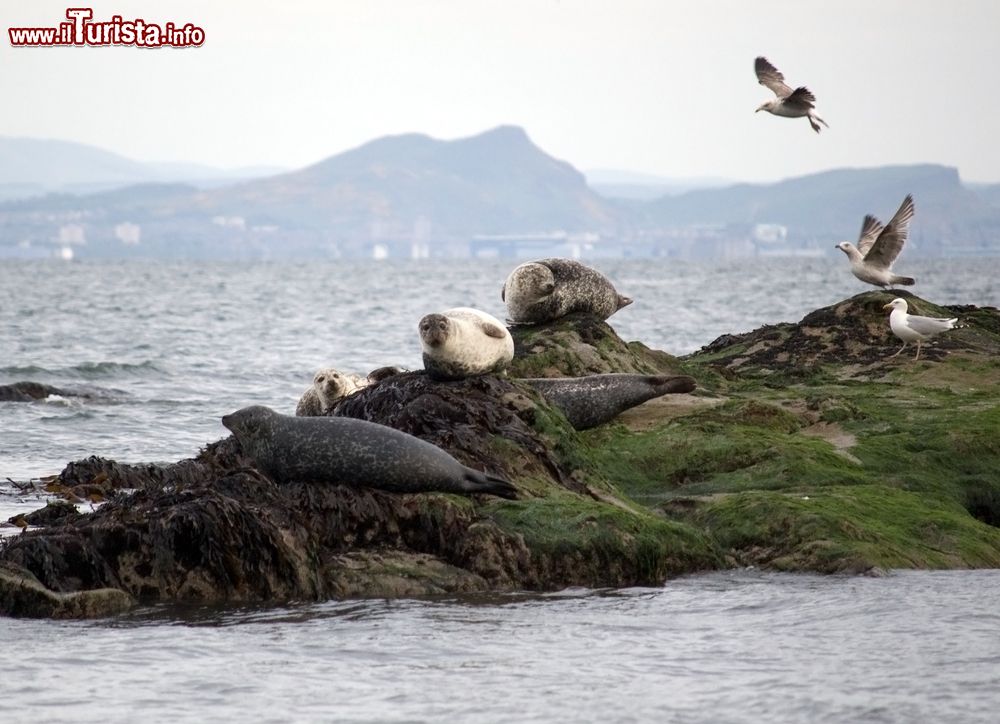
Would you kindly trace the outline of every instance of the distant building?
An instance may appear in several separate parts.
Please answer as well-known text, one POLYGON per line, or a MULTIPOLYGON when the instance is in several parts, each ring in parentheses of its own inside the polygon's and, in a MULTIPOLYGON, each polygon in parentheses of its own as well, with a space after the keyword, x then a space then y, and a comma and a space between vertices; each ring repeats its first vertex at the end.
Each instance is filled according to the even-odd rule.
POLYGON ((139 244, 141 240, 141 227, 137 224, 129 222, 124 222, 114 226, 114 236, 126 246, 139 244))
POLYGON ((475 234, 469 244, 469 255, 478 258, 495 258, 499 257, 532 258, 555 256, 578 259, 587 256, 622 256, 620 247, 605 248, 600 245, 601 238, 599 234, 591 232, 570 233, 563 230, 545 232, 514 233, 502 234, 475 234))

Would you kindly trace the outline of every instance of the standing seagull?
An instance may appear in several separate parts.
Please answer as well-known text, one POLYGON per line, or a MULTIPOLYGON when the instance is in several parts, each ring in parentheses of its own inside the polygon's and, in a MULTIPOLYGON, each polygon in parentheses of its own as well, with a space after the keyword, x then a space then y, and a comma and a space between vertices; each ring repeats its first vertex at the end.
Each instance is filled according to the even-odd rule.
POLYGON ((908 194, 888 225, 883 228, 880 222, 873 216, 865 215, 857 248, 847 240, 835 246, 846 254, 850 262, 852 273, 860 280, 880 287, 891 288, 893 284, 912 285, 916 282, 913 278, 896 275, 891 270, 892 265, 904 246, 907 236, 909 223, 915 212, 912 196, 908 194))
POLYGON ((905 348, 908 342, 916 341, 917 349, 914 361, 919 359, 921 343, 943 332, 954 328, 957 322, 957 318, 935 318, 907 314, 908 304, 903 298, 897 298, 882 308, 891 310, 889 322, 892 333, 903 341, 903 345, 891 358, 898 356, 905 348))
POLYGON ((793 118, 807 117, 814 131, 820 132, 819 122, 828 128, 828 124, 814 112, 816 97, 804 86, 793 89, 785 83, 783 74, 774 67, 766 58, 760 56, 755 59, 755 70, 759 83, 765 86, 775 93, 776 99, 763 103, 755 112, 765 110, 775 115, 793 118))

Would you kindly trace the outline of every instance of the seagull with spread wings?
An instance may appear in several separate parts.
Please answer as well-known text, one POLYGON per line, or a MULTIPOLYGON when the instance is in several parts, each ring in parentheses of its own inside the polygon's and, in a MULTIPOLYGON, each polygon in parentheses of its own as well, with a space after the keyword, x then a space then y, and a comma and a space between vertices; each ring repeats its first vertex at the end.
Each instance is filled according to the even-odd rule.
POLYGON ((828 124, 815 113, 816 96, 804 86, 793 89, 785 83, 783 74, 765 58, 760 56, 755 59, 755 70, 759 83, 765 86, 775 93, 776 99, 765 102, 756 109, 757 112, 764 110, 774 115, 793 118, 807 117, 814 131, 820 132, 820 123, 829 128, 828 124))
POLYGON ((891 270, 892 265, 900 253, 907 239, 908 226, 915 213, 914 203, 911 195, 907 195, 896 213, 885 228, 874 216, 865 215, 857 247, 847 241, 839 243, 835 246, 846 254, 850 262, 852 274, 862 281, 880 287, 891 288, 894 284, 913 285, 916 281, 912 278, 894 274, 891 270))

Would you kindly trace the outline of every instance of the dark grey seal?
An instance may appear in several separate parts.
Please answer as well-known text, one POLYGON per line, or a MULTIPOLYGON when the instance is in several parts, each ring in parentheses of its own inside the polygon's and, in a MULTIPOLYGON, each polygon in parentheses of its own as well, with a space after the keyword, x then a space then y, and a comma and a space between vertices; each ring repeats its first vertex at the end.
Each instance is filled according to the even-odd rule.
POLYGON ((624 411, 651 399, 670 393, 691 392, 696 386, 695 380, 688 376, 664 376, 615 373, 566 378, 524 378, 517 380, 531 385, 550 403, 561 410, 576 430, 588 429, 608 422, 624 411))
POLYGON ((297 417, 282 415, 264 406, 250 406, 223 417, 222 422, 236 437, 245 453, 257 463, 258 467, 277 482, 298 481, 315 481, 376 488, 397 492, 439 491, 465 494, 487 493, 510 499, 516 498, 516 488, 507 481, 472 469, 461 464, 445 451, 428 442, 389 427, 362 420, 338 417, 297 417))
POLYGON ((575 312, 591 314, 604 321, 622 308, 632 303, 632 299, 619 294, 613 285, 604 275, 574 260, 561 258, 548 258, 519 265, 509 274, 500 296, 507 306, 509 322, 516 324, 539 324, 549 322, 575 312))

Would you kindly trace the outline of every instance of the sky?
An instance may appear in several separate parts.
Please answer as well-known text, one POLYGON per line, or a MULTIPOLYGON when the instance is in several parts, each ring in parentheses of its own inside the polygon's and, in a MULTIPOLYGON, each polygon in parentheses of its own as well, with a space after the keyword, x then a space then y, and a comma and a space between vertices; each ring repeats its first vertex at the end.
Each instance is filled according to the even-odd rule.
POLYGON ((95 20, 124 19, 200 26, 206 33, 202 47, 181 49, 98 47, 14 48, 6 28, 54 26, 66 20, 67 2, 0 0, 3 36, 0 40, 0 135, 70 140, 94 145, 138 160, 198 162, 228 168, 257 165, 298 168, 387 134, 418 132, 445 139, 469 136, 505 123, 523 126, 537 146, 581 169, 621 169, 675 178, 711 177, 764 182, 834 168, 929 162, 957 166, 965 181, 1000 182, 1000 42, 1000 3, 995 0, 838 0, 834 2, 755 0, 475 0, 177 1, 109 0, 91 4, 95 20), (817 111, 831 126, 817 137, 805 119, 784 119, 753 111, 772 94, 755 80, 753 59, 766 55, 792 86, 807 85, 817 97, 817 111))

